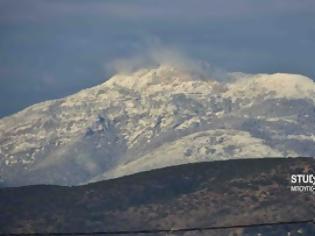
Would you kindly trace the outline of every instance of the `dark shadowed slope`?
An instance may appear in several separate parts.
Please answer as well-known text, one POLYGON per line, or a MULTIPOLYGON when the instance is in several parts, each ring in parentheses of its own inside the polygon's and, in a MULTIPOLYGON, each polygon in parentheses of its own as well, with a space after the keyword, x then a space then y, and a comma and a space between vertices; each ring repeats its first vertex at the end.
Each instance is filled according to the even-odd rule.
MULTIPOLYGON (((29 233, 34 232, 78 232, 149 229, 199 227, 222 225, 231 225, 311 219, 315 217, 315 195, 311 193, 295 193, 290 191, 290 174, 314 173, 315 167, 315 159, 307 158, 292 159, 260 159, 234 160, 205 163, 190 164, 165 168, 112 180, 104 181, 83 186, 71 187, 49 186, 32 186, 0 189, 0 224, 1 232, 29 233)), ((270 232, 262 235, 279 235, 275 233, 287 232, 290 227, 271 227, 259 228, 260 232, 270 232)), ((302 233, 296 235, 307 235, 314 230, 313 225, 309 224, 293 229, 302 233)), ((256 235, 258 229, 240 230, 241 235, 256 235)), ((219 235, 229 235, 225 230, 219 235)), ((206 235, 212 235, 209 231, 206 235)))

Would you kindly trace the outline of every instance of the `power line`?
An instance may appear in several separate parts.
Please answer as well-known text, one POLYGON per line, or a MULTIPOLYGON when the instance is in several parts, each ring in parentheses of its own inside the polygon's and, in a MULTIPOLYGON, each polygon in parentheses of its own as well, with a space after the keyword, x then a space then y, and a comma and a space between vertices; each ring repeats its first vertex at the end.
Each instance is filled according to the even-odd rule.
POLYGON ((284 225, 307 224, 311 224, 309 223, 315 224, 315 220, 300 220, 302 221, 274 222, 269 223, 249 224, 245 224, 226 226, 220 226, 198 227, 189 228, 167 229, 161 229, 145 230, 123 231, 116 231, 84 232, 52 233, 0 233, 0 236, 38 236, 42 235, 47 236, 59 236, 82 235, 121 235, 138 234, 142 234, 165 233, 176 233, 194 231, 200 231, 221 230, 226 229, 249 228, 269 226, 284 225))

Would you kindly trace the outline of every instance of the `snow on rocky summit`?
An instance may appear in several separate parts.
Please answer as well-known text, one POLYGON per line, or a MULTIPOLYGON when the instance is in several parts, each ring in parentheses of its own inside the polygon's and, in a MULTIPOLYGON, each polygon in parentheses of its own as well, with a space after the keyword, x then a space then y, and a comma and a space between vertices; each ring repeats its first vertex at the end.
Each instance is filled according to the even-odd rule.
POLYGON ((315 84, 310 78, 300 75, 278 73, 253 75, 243 74, 230 74, 231 80, 221 81, 196 73, 191 73, 171 66, 163 65, 153 69, 144 69, 128 74, 118 74, 102 84, 81 91, 68 97, 36 104, 13 115, 0 120, 0 177, 3 185, 50 184, 75 185, 88 182, 117 177, 151 169, 186 163, 229 159, 248 158, 315 156, 315 84))

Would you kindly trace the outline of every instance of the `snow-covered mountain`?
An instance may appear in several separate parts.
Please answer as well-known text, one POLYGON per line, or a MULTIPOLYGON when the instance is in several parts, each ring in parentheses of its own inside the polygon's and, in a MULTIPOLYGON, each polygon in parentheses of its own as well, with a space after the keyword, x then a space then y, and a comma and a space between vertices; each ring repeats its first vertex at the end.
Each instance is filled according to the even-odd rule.
POLYGON ((144 69, 128 74, 117 74, 103 84, 84 90, 66 98, 39 103, 13 115, 0 120, 0 171, 1 181, 6 185, 21 185, 42 183, 72 185, 121 176, 146 170, 185 163, 238 158, 314 156, 315 152, 315 83, 305 76, 289 74, 265 74, 251 75, 238 73, 230 74, 230 80, 220 81, 201 74, 165 65, 150 69, 144 69))

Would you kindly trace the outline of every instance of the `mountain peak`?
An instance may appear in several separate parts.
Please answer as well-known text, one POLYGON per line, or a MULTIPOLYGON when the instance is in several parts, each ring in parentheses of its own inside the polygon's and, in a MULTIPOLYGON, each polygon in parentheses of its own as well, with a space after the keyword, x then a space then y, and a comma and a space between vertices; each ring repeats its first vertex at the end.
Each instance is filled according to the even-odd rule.
POLYGON ((125 74, 120 73, 112 77, 111 79, 104 83, 108 86, 113 87, 117 86, 126 88, 141 92, 145 94, 155 93, 160 92, 201 92, 207 90, 214 85, 219 85, 219 83, 215 81, 209 80, 205 80, 204 76, 200 74, 194 73, 188 70, 179 68, 175 66, 163 64, 158 67, 154 68, 146 69, 141 69, 135 72, 129 74, 125 74))
POLYGON ((280 73, 276 73, 274 74, 270 74, 244 75, 240 78, 233 82, 228 85, 229 89, 228 90, 227 95, 233 97, 242 97, 247 99, 251 99, 262 96, 265 97, 283 98, 292 99, 297 99, 312 98, 314 101, 315 91, 315 85, 314 81, 309 78, 305 76, 296 74, 280 73))
POLYGON ((109 82, 111 81, 114 83, 123 83, 127 86, 138 84, 139 86, 139 82, 141 85, 148 84, 157 83, 174 82, 174 80, 191 80, 190 74, 179 69, 174 66, 164 64, 157 67, 140 69, 134 72, 128 73, 119 73, 111 78, 109 82))
POLYGON ((315 133, 314 116, 315 86, 312 80, 304 76, 280 73, 251 75, 245 74, 236 74, 230 81, 212 80, 207 76, 196 71, 169 65, 161 65, 155 68, 142 69, 128 74, 117 74, 104 83, 61 99, 36 104, 12 116, 0 120, 0 173, 5 183, 14 185, 40 183, 77 184, 97 178, 109 178, 155 168, 189 162, 238 158, 281 156, 312 156, 315 150, 315 133))

